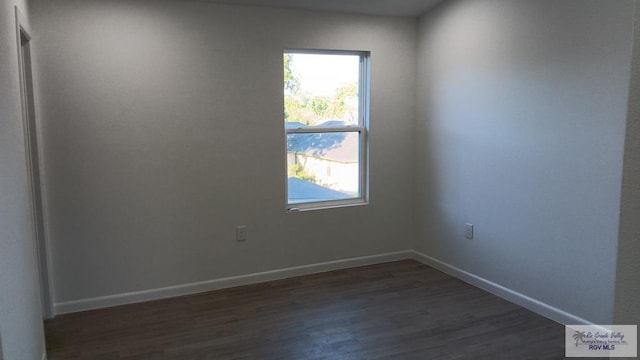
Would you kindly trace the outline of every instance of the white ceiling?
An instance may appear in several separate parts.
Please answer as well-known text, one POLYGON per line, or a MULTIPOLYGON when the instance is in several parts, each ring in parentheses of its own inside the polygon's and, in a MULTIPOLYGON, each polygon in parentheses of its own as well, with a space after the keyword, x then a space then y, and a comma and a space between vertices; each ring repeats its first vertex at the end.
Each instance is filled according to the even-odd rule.
POLYGON ((207 0, 212 2, 229 4, 261 6, 312 10, 375 15, 406 16, 411 16, 415 17, 423 14, 429 9, 444 0, 207 0))

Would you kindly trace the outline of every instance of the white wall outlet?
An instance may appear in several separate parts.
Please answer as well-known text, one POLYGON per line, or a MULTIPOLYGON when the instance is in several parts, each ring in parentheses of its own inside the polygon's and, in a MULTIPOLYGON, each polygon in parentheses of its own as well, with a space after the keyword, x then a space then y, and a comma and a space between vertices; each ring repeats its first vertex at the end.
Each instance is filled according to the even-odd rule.
POLYGON ((247 239, 247 226, 242 225, 236 227, 236 241, 246 241, 247 239))
POLYGON ((473 239, 474 233, 474 225, 470 223, 466 223, 465 226, 465 237, 468 239, 473 239))

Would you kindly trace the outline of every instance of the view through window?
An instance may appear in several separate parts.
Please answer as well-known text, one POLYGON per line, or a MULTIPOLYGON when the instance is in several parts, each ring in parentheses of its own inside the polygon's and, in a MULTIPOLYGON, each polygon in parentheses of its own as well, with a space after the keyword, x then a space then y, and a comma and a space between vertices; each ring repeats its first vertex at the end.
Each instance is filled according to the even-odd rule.
POLYGON ((366 192, 366 158, 367 72, 368 54, 361 52, 324 51, 303 51, 293 50, 284 52, 284 126, 287 138, 287 192, 289 209, 364 203, 366 192))

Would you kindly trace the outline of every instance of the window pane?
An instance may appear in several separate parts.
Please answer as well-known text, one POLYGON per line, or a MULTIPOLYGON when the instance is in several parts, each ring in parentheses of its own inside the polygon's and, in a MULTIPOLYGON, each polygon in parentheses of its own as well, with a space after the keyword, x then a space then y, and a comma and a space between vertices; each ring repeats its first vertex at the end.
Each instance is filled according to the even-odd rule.
POLYGON ((359 93, 360 55, 323 54, 307 53, 284 53, 284 84, 285 128, 297 128, 319 126, 346 126, 359 124, 359 93))
POLYGON ((358 132, 332 132, 328 133, 315 133, 293 134, 287 135, 288 192, 289 204, 311 202, 350 199, 360 197, 360 189, 359 176, 360 172, 359 155, 359 144, 360 138, 358 132))

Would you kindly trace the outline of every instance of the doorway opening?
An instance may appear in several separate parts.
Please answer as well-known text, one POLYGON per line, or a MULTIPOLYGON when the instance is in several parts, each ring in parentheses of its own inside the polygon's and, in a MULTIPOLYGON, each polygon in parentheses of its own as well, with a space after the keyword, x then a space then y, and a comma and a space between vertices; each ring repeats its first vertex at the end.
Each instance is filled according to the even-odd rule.
POLYGON ((50 284, 51 284, 47 242, 46 239, 44 207, 42 189, 40 165, 40 157, 36 119, 34 87, 32 65, 31 32, 25 17, 15 8, 18 43, 19 72, 21 93, 26 158, 29 182, 35 241, 36 241, 37 259, 41 293, 42 312, 45 318, 51 318, 54 314, 52 297, 50 284))

